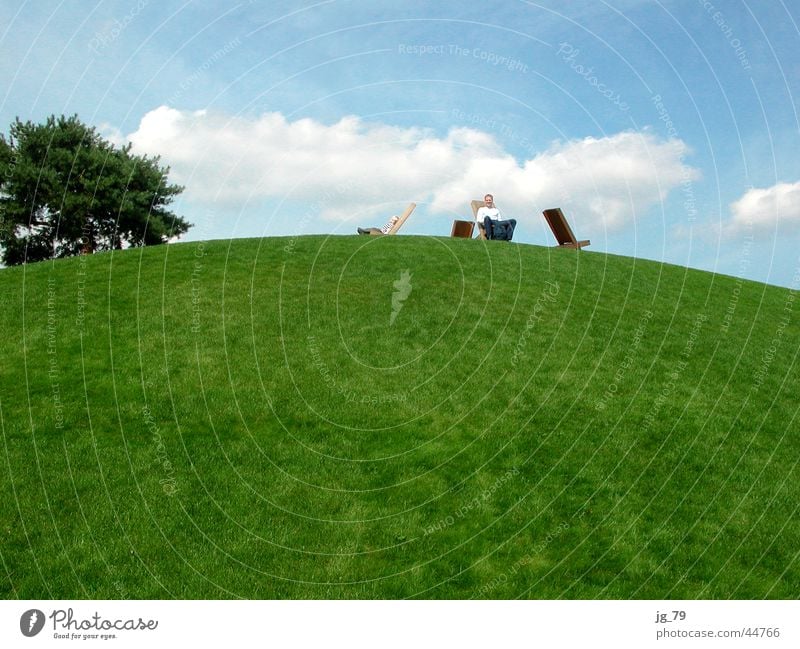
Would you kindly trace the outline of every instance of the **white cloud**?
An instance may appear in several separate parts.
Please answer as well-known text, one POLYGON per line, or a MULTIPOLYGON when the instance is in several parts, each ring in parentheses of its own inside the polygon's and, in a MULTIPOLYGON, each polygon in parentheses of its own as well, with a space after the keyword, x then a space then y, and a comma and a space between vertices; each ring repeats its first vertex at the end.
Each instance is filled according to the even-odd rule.
POLYGON ((99 125, 97 129, 98 133, 106 140, 115 146, 121 147, 126 143, 126 139, 123 133, 117 127, 105 122, 99 125))
POLYGON ((521 214, 539 213, 544 208, 567 205, 574 209, 575 221, 595 231, 620 229, 666 197, 670 190, 699 176, 697 171, 683 164, 682 159, 688 152, 686 145, 678 140, 662 141, 650 133, 623 132, 606 138, 591 138, 554 143, 546 150, 520 165, 508 154, 491 158, 478 156, 470 162, 461 178, 455 179, 437 191, 434 204, 444 208, 466 195, 480 194, 483 190, 495 193, 496 200, 504 206, 511 205, 514 212, 521 214))
POLYGON ((723 234, 734 236, 741 233, 751 232, 754 236, 774 234, 779 228, 789 230, 800 228, 800 181, 793 183, 779 183, 766 189, 756 188, 750 189, 739 199, 731 204, 731 220, 722 226, 723 234))
POLYGON ((587 232, 620 229, 666 197, 672 189, 699 176, 697 171, 682 162, 689 149, 681 140, 663 140, 650 133, 622 132, 611 136, 553 143, 547 150, 520 164, 492 135, 470 128, 453 128, 443 138, 421 128, 399 128, 348 117, 330 126, 308 118, 291 122, 279 113, 267 113, 257 117, 231 117, 204 111, 188 112, 163 106, 144 115, 137 131, 128 136, 136 152, 158 154, 172 167, 171 180, 187 186, 186 197, 196 201, 220 201, 234 205, 265 198, 323 203, 322 218, 345 219, 386 203, 428 202, 432 211, 464 214, 471 199, 492 191, 506 215, 518 217, 555 206, 570 207, 571 217, 587 232))

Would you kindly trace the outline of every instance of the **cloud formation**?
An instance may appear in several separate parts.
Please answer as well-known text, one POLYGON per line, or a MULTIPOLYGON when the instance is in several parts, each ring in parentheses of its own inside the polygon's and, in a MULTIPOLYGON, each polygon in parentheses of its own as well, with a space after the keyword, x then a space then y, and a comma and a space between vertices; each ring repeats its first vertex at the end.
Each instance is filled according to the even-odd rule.
POLYGON ((136 152, 158 154, 172 167, 171 179, 187 186, 186 198, 243 206, 249 201, 268 199, 323 203, 322 218, 343 220, 389 203, 428 203, 431 212, 463 214, 470 200, 491 191, 506 214, 517 216, 556 206, 576 207, 575 221, 592 232, 618 230, 644 214, 677 186, 699 177, 698 171, 683 163, 689 149, 680 139, 663 140, 652 133, 627 131, 604 137, 555 142, 544 151, 522 162, 503 149, 492 135, 472 128, 452 128, 444 137, 422 128, 401 128, 349 117, 329 125, 307 118, 289 122, 281 113, 266 113, 256 117, 229 116, 205 111, 181 111, 163 105, 145 115, 136 131, 127 137, 136 152))
POLYGON ((800 181, 793 183, 779 183, 767 188, 755 188, 748 190, 740 199, 730 204, 731 220, 722 227, 723 233, 731 236, 750 231, 754 236, 774 234, 777 230, 788 231, 795 231, 800 228, 800 181))

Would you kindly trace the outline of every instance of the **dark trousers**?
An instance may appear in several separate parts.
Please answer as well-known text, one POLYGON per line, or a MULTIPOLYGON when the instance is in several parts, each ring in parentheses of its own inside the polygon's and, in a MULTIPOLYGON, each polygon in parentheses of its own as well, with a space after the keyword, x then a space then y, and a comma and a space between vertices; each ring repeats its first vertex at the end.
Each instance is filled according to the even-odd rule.
POLYGON ((484 219, 484 226, 487 239, 492 240, 492 239, 499 240, 511 241, 516 224, 516 220, 514 219, 496 221, 487 216, 484 219))

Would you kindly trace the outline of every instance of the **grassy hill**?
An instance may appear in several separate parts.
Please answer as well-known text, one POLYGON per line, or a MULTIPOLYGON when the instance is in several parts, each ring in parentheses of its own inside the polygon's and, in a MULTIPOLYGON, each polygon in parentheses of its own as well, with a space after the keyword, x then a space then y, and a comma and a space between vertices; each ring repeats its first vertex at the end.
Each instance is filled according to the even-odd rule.
POLYGON ((0 477, 0 593, 6 598, 654 598, 796 598, 800 595, 798 425, 800 309, 793 291, 630 258, 512 244, 423 237, 309 237, 180 244, 1 270, 0 420, 3 441, 0 477))

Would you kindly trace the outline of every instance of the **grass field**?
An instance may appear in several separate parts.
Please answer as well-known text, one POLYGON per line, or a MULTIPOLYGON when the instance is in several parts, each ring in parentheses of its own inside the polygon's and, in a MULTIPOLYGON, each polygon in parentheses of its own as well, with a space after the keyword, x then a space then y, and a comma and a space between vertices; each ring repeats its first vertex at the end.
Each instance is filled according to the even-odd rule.
POLYGON ((495 242, 419 237, 307 237, 184 243, 1 270, 0 448, 0 591, 4 598, 796 598, 800 596, 800 443, 798 439, 800 306, 790 290, 630 258, 495 242))

